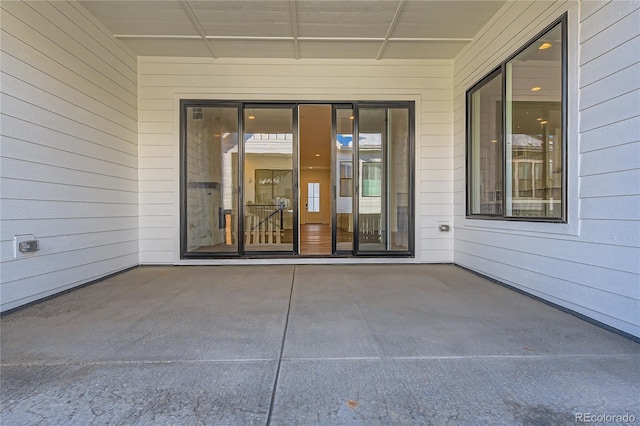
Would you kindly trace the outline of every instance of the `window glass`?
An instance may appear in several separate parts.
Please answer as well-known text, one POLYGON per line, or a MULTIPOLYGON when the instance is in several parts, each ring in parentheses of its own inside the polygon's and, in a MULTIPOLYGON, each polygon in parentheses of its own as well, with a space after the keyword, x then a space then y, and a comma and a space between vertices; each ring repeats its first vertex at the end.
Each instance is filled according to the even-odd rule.
POLYGON ((562 133, 562 83, 563 79, 562 60, 562 33, 560 24, 548 32, 506 64, 506 109, 507 125, 506 136, 507 188, 505 208, 507 216, 561 218, 563 210, 562 203, 563 188, 562 133))
POLYGON ((336 128, 334 164, 340 170, 336 175, 338 180, 337 185, 339 189, 335 202, 336 210, 336 249, 339 251, 349 251, 353 250, 353 139, 353 132, 354 112, 350 107, 349 109, 335 109, 335 118, 336 128))
POLYGON ((291 108, 284 107, 280 108, 253 108, 244 110, 244 228, 244 242, 246 251, 293 251, 293 216, 294 212, 293 159, 293 112, 291 108))
POLYGON ((473 172, 470 196, 471 213, 489 215, 502 214, 502 198, 503 184, 502 157, 503 147, 501 134, 502 130, 502 74, 498 73, 492 76, 479 87, 470 93, 470 111, 472 132, 470 136, 471 142, 470 146, 471 152, 470 161, 473 172))
POLYGON ((361 190, 358 202, 359 210, 359 229, 358 233, 359 252, 386 251, 405 252, 409 250, 409 209, 410 179, 410 113, 407 107, 388 108, 380 107, 360 108, 359 122, 360 128, 358 144, 361 190))
POLYGON ((186 253, 236 253, 238 249, 238 195, 236 190, 238 183, 238 109, 234 107, 196 107, 188 106, 185 111, 185 155, 184 162, 185 172, 186 244, 186 253))

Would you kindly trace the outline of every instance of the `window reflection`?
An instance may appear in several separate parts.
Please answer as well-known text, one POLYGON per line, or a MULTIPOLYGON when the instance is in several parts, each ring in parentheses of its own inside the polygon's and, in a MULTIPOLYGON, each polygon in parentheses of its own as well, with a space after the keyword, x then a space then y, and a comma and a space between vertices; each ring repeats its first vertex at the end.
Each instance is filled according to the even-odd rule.
POLYGON ((237 230, 238 219, 237 214, 237 189, 238 136, 238 109, 230 107, 186 107, 186 154, 185 158, 186 178, 186 251, 196 253, 208 252, 225 253, 237 252, 238 243, 237 230))
POLYGON ((294 201, 293 186, 293 132, 292 109, 286 108, 256 109, 244 110, 245 127, 244 184, 244 242, 246 251, 293 251, 293 205, 294 201))
POLYGON ((336 199, 336 249, 339 251, 353 251, 353 214, 352 210, 353 206, 353 109, 336 109, 336 144, 335 167, 338 167, 339 173, 336 174, 337 181, 336 184, 339 189, 336 199))
POLYGON ((470 196, 471 213, 491 215, 502 213, 502 192, 503 184, 502 161, 503 141, 501 136, 502 130, 502 73, 497 73, 472 92, 470 99, 471 129, 472 129, 470 150, 471 154, 470 160, 473 173, 470 196))
POLYGON ((562 180, 563 172, 562 149, 562 32, 559 24, 527 48, 507 64, 507 147, 506 152, 508 183, 506 209, 509 216, 562 218, 562 180))
POLYGON ((405 108, 361 108, 359 118, 360 129, 358 142, 359 160, 360 192, 358 202, 359 246, 360 252, 387 251, 409 251, 409 198, 410 187, 409 162, 410 158, 409 133, 409 110, 405 108))

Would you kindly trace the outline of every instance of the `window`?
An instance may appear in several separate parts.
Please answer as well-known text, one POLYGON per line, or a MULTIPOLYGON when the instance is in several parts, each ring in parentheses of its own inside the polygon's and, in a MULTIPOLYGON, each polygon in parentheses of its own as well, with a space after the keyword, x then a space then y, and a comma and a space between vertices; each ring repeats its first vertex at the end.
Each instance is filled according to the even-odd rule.
POLYGON ((381 163, 362 163, 362 193, 363 197, 381 197, 381 188, 382 170, 381 163))
POLYGON ((351 197, 353 194, 353 187, 352 180, 353 174, 351 161, 340 161, 340 197, 351 197))
POLYGON ((531 220, 562 221, 566 218, 566 169, 565 165, 566 115, 566 17, 563 17, 467 92, 467 189, 467 216, 474 217, 501 218, 531 220))

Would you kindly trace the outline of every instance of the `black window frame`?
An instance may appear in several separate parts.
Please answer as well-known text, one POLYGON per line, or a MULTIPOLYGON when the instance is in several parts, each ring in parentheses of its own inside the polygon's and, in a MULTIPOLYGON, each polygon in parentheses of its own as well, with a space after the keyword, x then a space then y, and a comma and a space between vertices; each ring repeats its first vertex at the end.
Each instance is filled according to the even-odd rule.
POLYGON ((564 14, 547 26, 468 89, 465 94, 465 138, 465 162, 466 166, 465 185, 465 211, 467 219, 525 222, 568 223, 568 190, 567 185, 568 177, 568 46, 568 24, 567 13, 564 14), (561 126, 562 190, 561 217, 507 216, 506 200, 507 163, 506 131, 507 125, 506 114, 507 108, 506 96, 507 90, 507 65, 529 47, 539 42, 544 36, 559 25, 562 39, 561 62, 561 126), (502 197, 502 214, 473 213, 471 204, 473 171, 472 166, 472 114, 471 101, 472 95, 498 75, 501 77, 502 97, 502 127, 499 141, 502 145, 502 172, 503 176, 502 197))

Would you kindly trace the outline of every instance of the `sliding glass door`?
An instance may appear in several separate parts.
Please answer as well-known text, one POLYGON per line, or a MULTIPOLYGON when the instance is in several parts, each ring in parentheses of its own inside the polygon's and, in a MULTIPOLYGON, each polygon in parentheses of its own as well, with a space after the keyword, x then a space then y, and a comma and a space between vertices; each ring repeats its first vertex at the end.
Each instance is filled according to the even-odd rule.
POLYGON ((306 212, 302 218, 308 232, 306 244, 316 243, 327 251, 303 250, 303 255, 371 256, 378 255, 412 256, 413 252, 413 103, 403 102, 377 103, 360 102, 323 105, 305 108, 306 137, 298 139, 298 103, 256 103, 201 101, 181 101, 181 257, 186 258, 208 258, 267 254, 300 255, 300 211, 306 212), (303 154, 307 163, 305 179, 299 172, 303 154), (300 193, 306 197, 300 209, 300 193), (324 118, 313 115, 326 110, 324 118), (325 226, 326 232, 311 233, 325 226), (301 192, 300 180, 306 185, 301 192))

